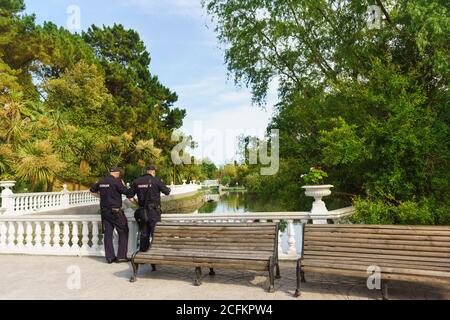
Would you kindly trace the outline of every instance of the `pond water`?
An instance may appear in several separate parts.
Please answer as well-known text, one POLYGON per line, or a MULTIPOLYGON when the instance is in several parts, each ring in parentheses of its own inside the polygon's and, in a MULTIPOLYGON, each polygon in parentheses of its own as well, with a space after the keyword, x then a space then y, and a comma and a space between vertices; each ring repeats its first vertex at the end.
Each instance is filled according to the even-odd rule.
MULTIPOLYGON (((215 201, 208 202, 198 209, 197 213, 234 213, 257 212, 280 212, 289 211, 282 203, 273 198, 268 198, 265 196, 260 194, 245 192, 227 192, 220 195, 214 193, 215 201)), ((324 198, 328 209, 332 210, 348 206, 350 205, 349 200, 337 197, 330 196, 324 198)), ((302 201, 301 206, 297 211, 310 211, 312 206, 313 199, 304 197, 304 201, 302 201)))

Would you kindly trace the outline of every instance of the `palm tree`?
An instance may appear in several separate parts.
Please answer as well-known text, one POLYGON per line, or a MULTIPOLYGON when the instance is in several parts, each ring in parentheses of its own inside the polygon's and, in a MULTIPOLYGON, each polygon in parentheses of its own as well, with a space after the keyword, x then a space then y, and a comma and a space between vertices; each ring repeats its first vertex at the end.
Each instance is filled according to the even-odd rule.
POLYGON ((14 155, 10 145, 0 145, 0 177, 5 175, 11 172, 11 168, 12 162, 14 155))
POLYGON ((9 96, 3 107, 0 111, 0 138, 8 144, 13 144, 23 139, 24 137, 25 129, 30 120, 28 117, 24 117, 23 113, 25 109, 25 104, 22 99, 22 95, 13 93, 9 96))
POLYGON ((18 156, 19 160, 15 167, 17 178, 31 182, 30 183, 30 190, 34 191, 37 183, 41 183, 42 182, 47 184, 47 190, 51 191, 53 183, 56 177, 65 167, 65 163, 61 161, 58 155, 53 152, 53 147, 49 140, 39 140, 34 142, 26 143, 23 147, 19 148, 18 156))
POLYGON ((157 148, 154 144, 154 139, 149 139, 151 140, 140 140, 136 143, 134 153, 135 153, 136 161, 141 164, 145 164, 151 162, 155 163, 155 162, 159 160, 161 153, 162 150, 157 148))

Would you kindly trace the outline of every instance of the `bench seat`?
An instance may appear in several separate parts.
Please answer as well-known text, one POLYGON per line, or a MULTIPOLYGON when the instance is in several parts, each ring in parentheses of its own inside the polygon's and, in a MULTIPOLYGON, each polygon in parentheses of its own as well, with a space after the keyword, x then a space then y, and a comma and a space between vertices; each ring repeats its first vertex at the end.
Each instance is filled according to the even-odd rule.
POLYGON ((135 282, 139 264, 191 266, 195 267, 196 272, 195 285, 201 285, 201 267, 210 268, 210 275, 215 275, 214 268, 237 269, 260 271, 269 271, 269 291, 274 292, 273 278, 279 277, 278 252, 278 224, 271 223, 249 224, 190 224, 160 223, 156 226, 151 248, 146 252, 136 252, 132 257, 133 274, 130 281, 135 282))
POLYGON ((383 298, 387 298, 387 280, 395 280, 450 285, 450 227, 430 226, 397 226, 375 225, 304 225, 303 246, 302 256, 297 263, 297 287, 296 296, 300 294, 300 283, 305 281, 305 272, 310 272, 367 278, 375 271, 380 271, 383 289, 383 298))

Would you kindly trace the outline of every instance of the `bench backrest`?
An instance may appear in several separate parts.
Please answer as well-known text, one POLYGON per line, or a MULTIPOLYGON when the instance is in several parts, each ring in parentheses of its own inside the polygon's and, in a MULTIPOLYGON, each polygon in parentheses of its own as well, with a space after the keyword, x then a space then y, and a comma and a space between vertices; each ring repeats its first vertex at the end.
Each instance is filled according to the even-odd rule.
POLYGON ((232 224, 196 224, 174 223, 158 223, 155 229, 152 248, 163 248, 179 250, 198 250, 210 251, 215 250, 225 252, 240 252, 244 253, 257 251, 276 255, 278 246, 278 224, 272 223, 232 224))
POLYGON ((368 259, 386 260, 390 261, 395 260, 409 261, 411 263, 441 265, 450 269, 450 227, 440 226, 399 226, 377 225, 352 225, 338 224, 336 225, 304 225, 304 242, 302 255, 305 259, 310 258, 314 259, 326 256, 345 257, 356 257, 368 259))

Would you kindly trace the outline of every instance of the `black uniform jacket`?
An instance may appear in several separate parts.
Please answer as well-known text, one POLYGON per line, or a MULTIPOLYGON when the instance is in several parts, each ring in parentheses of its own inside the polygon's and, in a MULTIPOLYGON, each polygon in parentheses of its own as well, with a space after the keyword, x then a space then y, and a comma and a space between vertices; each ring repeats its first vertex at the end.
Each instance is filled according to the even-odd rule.
POLYGON ((111 208, 122 208, 122 194, 128 197, 130 194, 130 190, 125 186, 121 180, 114 177, 110 175, 110 176, 101 179, 95 184, 91 187, 90 191, 94 193, 100 193, 100 206, 102 209, 111 208))
POLYGON ((145 204, 145 196, 148 190, 148 205, 160 206, 160 194, 162 193, 166 195, 169 195, 171 191, 158 177, 154 177, 150 174, 146 174, 138 178, 131 184, 129 198, 133 198, 137 194, 139 206, 143 207, 145 204))

